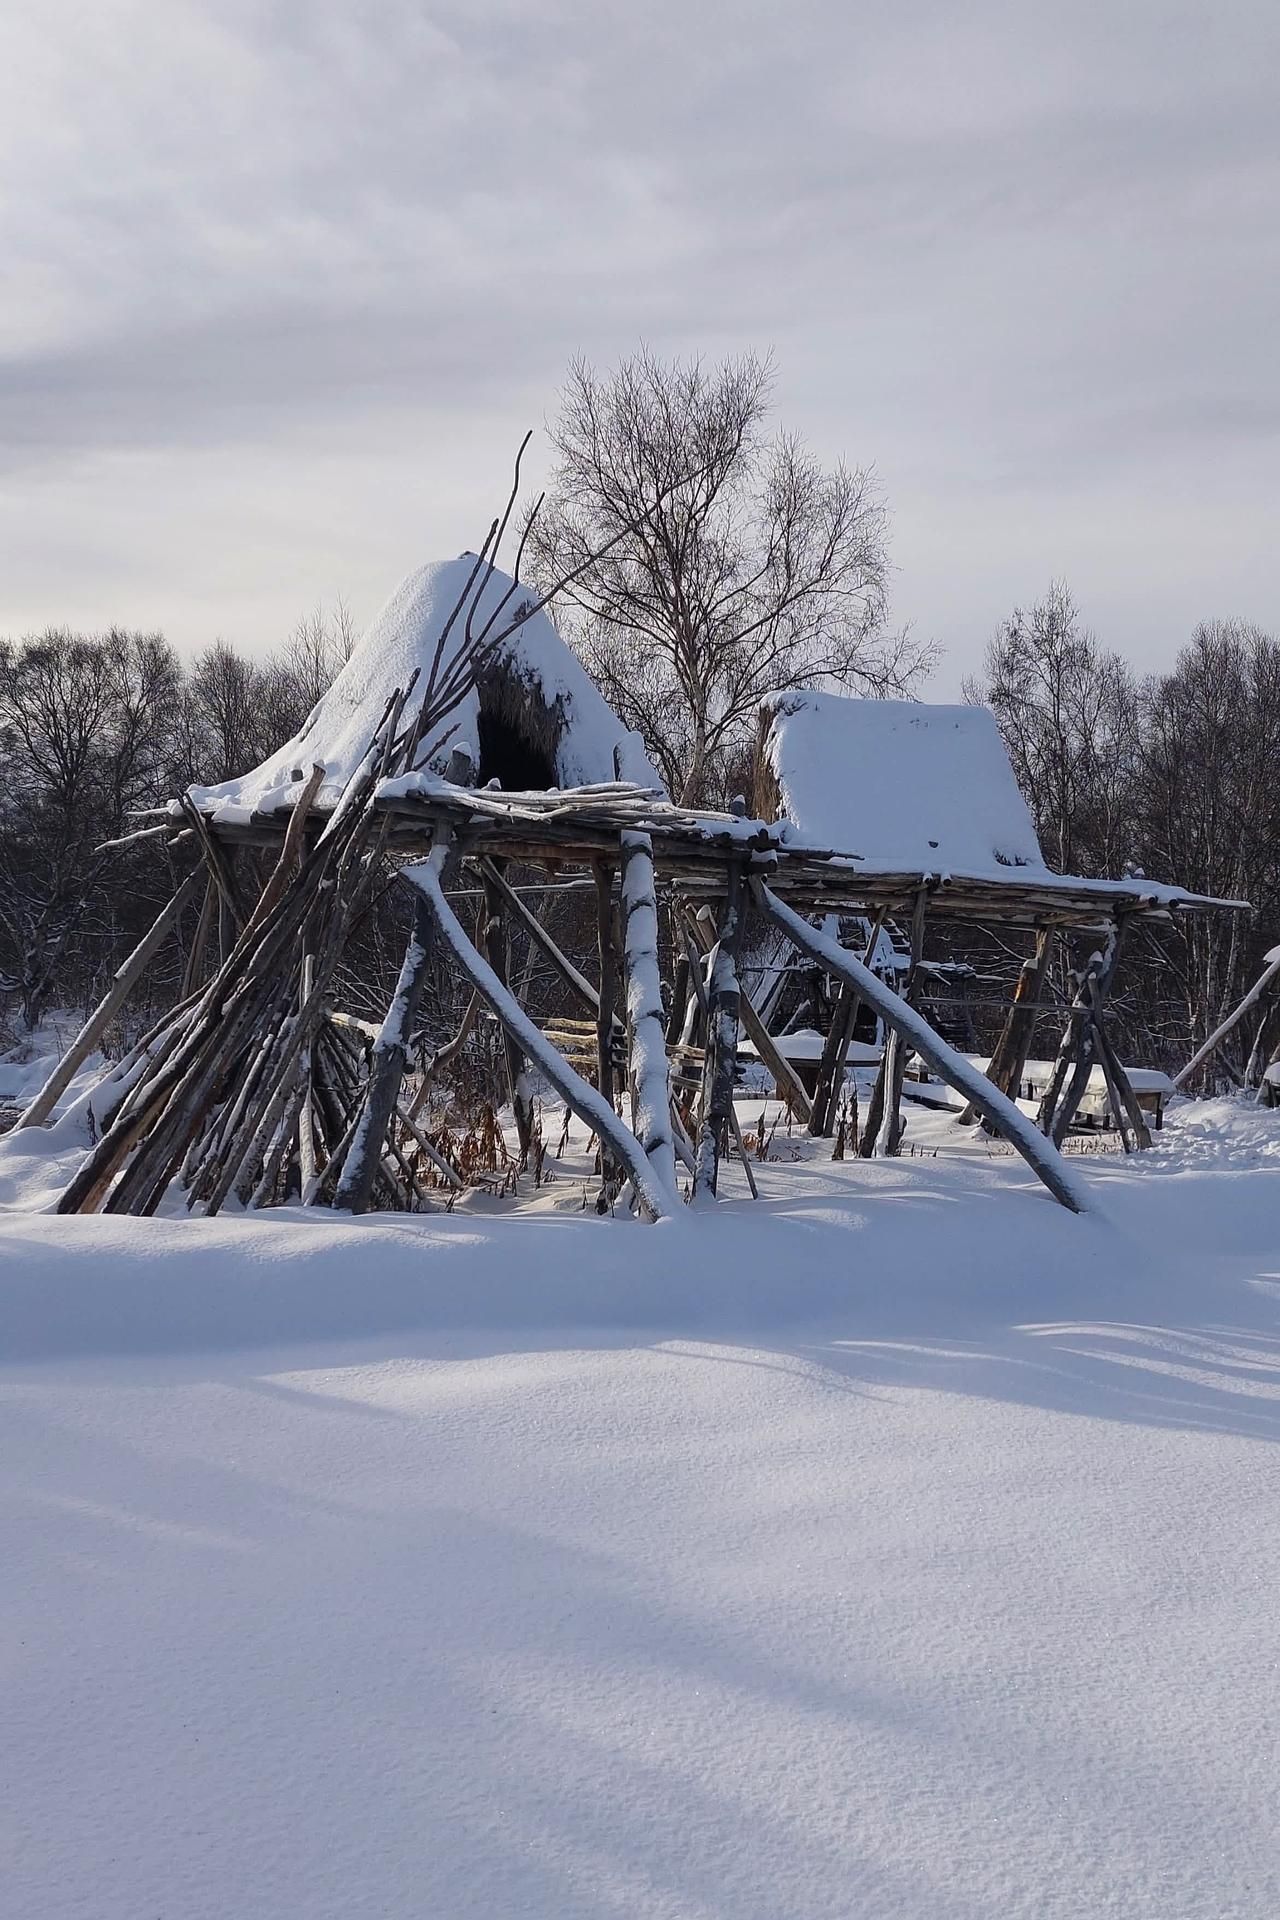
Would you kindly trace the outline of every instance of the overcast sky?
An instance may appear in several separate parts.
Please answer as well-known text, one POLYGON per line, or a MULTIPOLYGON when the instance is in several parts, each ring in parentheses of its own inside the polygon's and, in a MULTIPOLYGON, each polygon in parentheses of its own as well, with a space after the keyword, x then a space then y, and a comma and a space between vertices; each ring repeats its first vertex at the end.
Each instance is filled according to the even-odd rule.
POLYGON ((412 564, 477 544, 525 426, 541 424, 572 353, 607 362, 646 339, 661 352, 774 349, 779 417, 827 456, 876 466, 893 511, 894 615, 947 648, 934 691, 952 693, 1002 613, 1065 576, 1094 629, 1146 666, 1170 658, 1199 617, 1236 613, 1280 632, 1280 7, 1275 0, 1021 0, 1021 4, 592 0, 31 0, 7 13, 0 103, 0 635, 56 624, 160 626, 186 651, 221 635, 256 649, 276 643, 315 602, 343 594, 363 624, 412 564))

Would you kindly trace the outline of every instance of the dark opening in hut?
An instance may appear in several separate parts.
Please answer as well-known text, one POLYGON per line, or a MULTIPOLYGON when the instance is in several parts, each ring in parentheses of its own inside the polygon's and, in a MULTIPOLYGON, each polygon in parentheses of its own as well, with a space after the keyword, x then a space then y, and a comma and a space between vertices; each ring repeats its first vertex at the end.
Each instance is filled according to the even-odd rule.
POLYGON ((565 723, 560 697, 549 700, 540 685, 532 684, 507 660, 499 660, 486 673, 478 689, 477 733, 480 756, 478 783, 482 786, 496 780, 500 788, 509 791, 545 791, 559 786, 558 752, 565 723))

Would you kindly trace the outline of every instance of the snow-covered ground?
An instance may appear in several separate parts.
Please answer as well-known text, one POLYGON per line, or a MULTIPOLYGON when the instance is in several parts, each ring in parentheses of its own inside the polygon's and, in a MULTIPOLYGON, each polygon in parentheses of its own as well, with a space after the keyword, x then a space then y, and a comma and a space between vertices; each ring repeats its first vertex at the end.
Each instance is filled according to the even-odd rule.
POLYGON ((1020 1163, 913 1109, 914 1158, 866 1164, 808 1155, 765 1165, 755 1206, 731 1166, 719 1210, 655 1229, 584 1214, 572 1167, 522 1215, 478 1205, 447 1218, 346 1221, 292 1212, 204 1221, 53 1218, 28 1134, 0 1144, 0 1470, 4 1491, 1 1912, 18 1920, 284 1920, 640 1916, 647 1920, 1262 1919, 1280 1909, 1275 1803, 1280 1564, 1280 1112, 1181 1103, 1150 1157, 1080 1156, 1099 1214, 1073 1219, 1045 1197, 1020 1163))

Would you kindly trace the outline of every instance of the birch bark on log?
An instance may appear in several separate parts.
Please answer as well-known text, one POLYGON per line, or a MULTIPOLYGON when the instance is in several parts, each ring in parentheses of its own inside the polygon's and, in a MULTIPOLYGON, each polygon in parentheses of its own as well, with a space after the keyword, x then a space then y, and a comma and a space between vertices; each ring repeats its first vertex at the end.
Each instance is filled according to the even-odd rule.
POLYGON ((724 913, 710 968, 702 1103, 693 1188, 694 1204, 707 1202, 716 1196, 720 1163, 731 1119, 741 997, 736 965, 743 920, 743 890, 738 866, 729 867, 724 913))
POLYGON ((419 903, 395 991, 374 1048, 364 1108, 347 1154, 335 1197, 335 1207, 359 1213, 367 1208, 408 1060, 408 1041, 425 983, 431 959, 433 923, 424 903, 419 903))
POLYGON ((653 1166, 658 1179, 674 1200, 677 1195, 671 1113, 671 1087, 662 1005, 658 953, 658 915, 651 839, 646 834, 625 831, 622 835, 621 907, 626 978, 626 1008, 629 1037, 629 1085, 633 1128, 653 1166))

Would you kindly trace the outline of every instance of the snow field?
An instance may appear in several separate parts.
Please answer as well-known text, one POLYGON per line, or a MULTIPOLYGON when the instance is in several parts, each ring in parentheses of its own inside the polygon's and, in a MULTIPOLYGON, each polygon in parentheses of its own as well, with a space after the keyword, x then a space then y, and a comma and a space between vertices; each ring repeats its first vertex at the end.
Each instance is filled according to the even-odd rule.
MULTIPOLYGON (((541 1206, 421 1220, 270 1215, 143 1221, 38 1215, 25 1141, 0 1146, 27 1202, 0 1216, 0 1463, 5 1545, 2 1912, 40 1920, 332 1916, 643 1916, 649 1920, 1125 1915, 1160 1920, 1272 1915, 1280 1890, 1274 1823, 1280 1239, 1280 1115, 1208 1103, 1175 1108, 1159 1149, 1140 1164, 1081 1157, 1102 1214, 1077 1220, 1052 1204, 1017 1160, 973 1154, 866 1164, 811 1155, 762 1167, 759 1206, 732 1197, 714 1213, 652 1228, 541 1206)), ((920 1140, 950 1123, 911 1113, 920 1140)))

